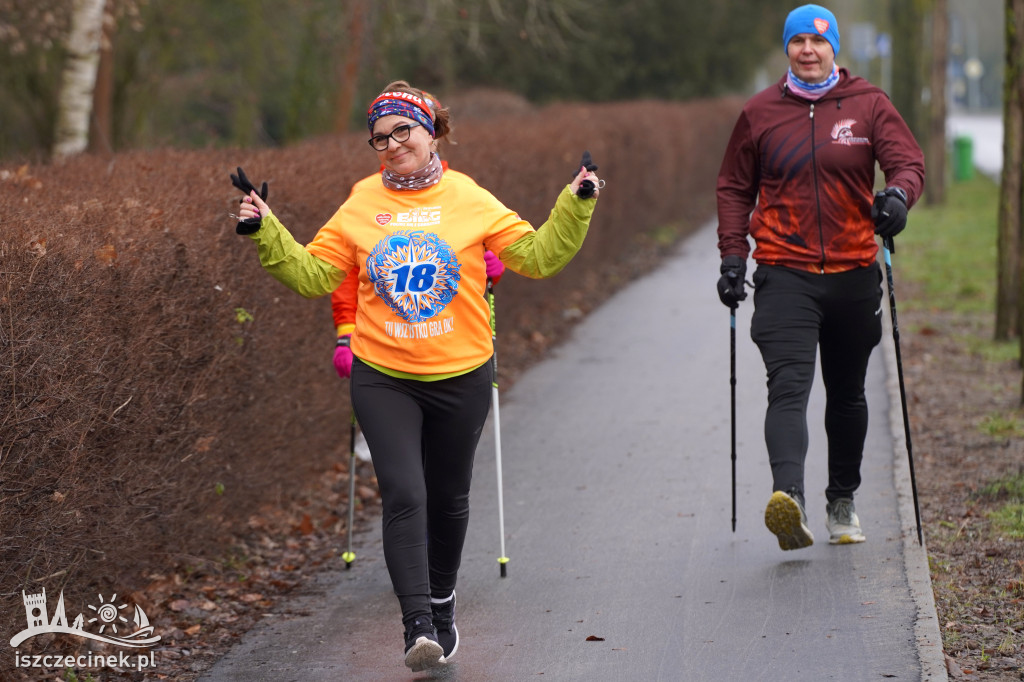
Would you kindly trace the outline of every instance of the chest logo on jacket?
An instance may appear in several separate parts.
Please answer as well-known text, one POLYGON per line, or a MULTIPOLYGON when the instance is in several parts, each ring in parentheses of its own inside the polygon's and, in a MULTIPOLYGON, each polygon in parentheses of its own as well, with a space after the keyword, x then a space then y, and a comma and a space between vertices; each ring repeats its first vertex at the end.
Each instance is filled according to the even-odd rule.
POLYGON ((387 236, 376 244, 366 261, 366 272, 376 294, 397 315, 411 325, 433 318, 442 312, 455 296, 458 290, 460 264, 451 246, 437 235, 431 232, 402 230, 387 236))
POLYGON ((855 119, 841 119, 834 124, 831 134, 834 143, 848 146, 861 145, 871 145, 870 139, 865 137, 858 137, 854 136, 853 129, 857 122, 855 119))

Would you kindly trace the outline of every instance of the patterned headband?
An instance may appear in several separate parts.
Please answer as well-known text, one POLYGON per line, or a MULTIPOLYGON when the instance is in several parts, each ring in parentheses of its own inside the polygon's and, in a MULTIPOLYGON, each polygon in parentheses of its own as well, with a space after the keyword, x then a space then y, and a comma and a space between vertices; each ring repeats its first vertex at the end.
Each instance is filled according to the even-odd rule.
POLYGON ((371 105, 368 111, 368 128, 372 134, 375 122, 383 116, 392 115, 398 115, 413 119, 422 125, 430 133, 431 137, 435 137, 435 131, 429 105, 421 98, 406 92, 385 92, 378 96, 371 105))

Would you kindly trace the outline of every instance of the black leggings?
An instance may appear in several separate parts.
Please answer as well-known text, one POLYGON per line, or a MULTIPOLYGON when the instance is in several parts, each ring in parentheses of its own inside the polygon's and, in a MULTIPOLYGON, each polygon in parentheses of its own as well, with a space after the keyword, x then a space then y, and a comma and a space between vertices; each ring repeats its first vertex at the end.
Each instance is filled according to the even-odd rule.
POLYGON ((823 383, 826 391, 825 426, 828 443, 828 483, 825 496, 830 502, 841 497, 851 497, 861 483, 860 468, 869 418, 864 387, 869 356, 881 337, 881 272, 877 262, 871 266, 834 274, 816 274, 783 267, 759 265, 754 275, 755 307, 751 323, 751 337, 760 349, 767 370, 768 404, 765 420, 765 438, 774 480, 773 490, 804 492, 804 464, 808 446, 807 407, 815 369, 816 352, 820 352, 823 383))
POLYGON ((351 376, 351 398, 356 417, 369 447, 383 503, 383 548, 389 574, 407 624, 419 616, 431 617, 430 597, 447 598, 454 590, 468 523, 470 487, 474 455, 490 405, 492 373, 490 362, 462 376, 431 382, 392 378, 355 358, 351 376))

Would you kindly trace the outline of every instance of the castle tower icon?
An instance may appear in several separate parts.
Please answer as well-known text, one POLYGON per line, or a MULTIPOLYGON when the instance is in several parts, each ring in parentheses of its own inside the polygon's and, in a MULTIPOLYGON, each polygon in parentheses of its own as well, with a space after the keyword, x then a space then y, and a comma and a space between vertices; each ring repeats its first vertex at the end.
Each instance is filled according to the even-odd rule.
POLYGON ((26 619, 28 628, 33 628, 47 625, 46 598, 45 588, 43 588, 42 594, 27 595, 23 589, 23 600, 26 611, 26 619))

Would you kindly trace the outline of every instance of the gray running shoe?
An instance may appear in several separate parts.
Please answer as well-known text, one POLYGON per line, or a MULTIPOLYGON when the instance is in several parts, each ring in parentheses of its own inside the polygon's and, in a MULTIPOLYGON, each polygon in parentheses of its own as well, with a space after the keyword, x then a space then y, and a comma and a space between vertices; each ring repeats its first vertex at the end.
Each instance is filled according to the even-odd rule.
POLYGON ((866 538, 862 533, 858 516, 855 512, 854 504, 852 498, 840 498, 826 504, 826 510, 827 514, 826 525, 830 535, 829 544, 848 544, 864 542, 866 538))
POLYGON ((765 523, 769 530, 776 535, 781 549, 786 550, 792 550, 807 547, 813 544, 813 536, 806 524, 807 519, 801 498, 795 491, 785 492, 776 490, 769 501, 765 511, 765 523))

